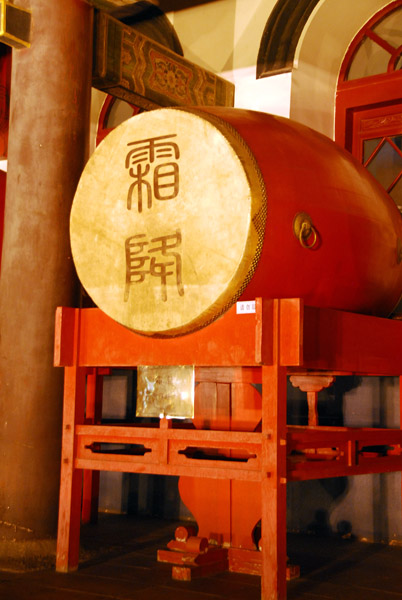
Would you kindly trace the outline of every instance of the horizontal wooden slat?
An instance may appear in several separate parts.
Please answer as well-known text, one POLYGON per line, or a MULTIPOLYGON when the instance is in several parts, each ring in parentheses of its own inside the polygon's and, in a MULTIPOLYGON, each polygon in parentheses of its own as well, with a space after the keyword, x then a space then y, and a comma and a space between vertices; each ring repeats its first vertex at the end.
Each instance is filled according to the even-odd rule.
POLYGON ((402 338, 402 322, 389 319, 356 314, 343 311, 304 306, 301 300, 285 300, 280 300, 280 331, 281 335, 280 360, 283 366, 298 367, 306 372, 315 371, 354 373, 362 375, 399 375, 402 371, 402 356, 400 349, 402 338))
POLYGON ((74 463, 76 468, 171 475, 181 475, 203 477, 243 479, 257 481, 261 479, 261 433, 256 433, 223 431, 170 429, 137 427, 133 426, 81 425, 76 428, 77 449, 74 463), (142 456, 126 454, 115 454, 99 448, 95 450, 97 444, 118 444, 143 446, 148 451, 142 456), (188 447, 227 453, 227 459, 219 460, 214 457, 198 459, 179 454, 181 450, 185 451, 188 447), (244 461, 231 460, 231 451, 246 457, 244 461))
POLYGON ((288 478, 292 481, 373 473, 390 472, 402 470, 402 456, 401 452, 402 438, 402 430, 398 429, 361 428, 311 427, 288 426, 287 431, 287 450, 288 454, 287 467, 288 478), (384 446, 384 454, 389 447, 389 453, 383 456, 380 448, 384 446), (335 455, 326 454, 324 450, 333 450, 335 455))
POLYGON ((395 472, 402 470, 402 457, 386 457, 384 458, 378 458, 363 462, 358 465, 345 466, 344 464, 336 462, 316 463, 313 462, 296 464, 287 470, 288 481, 302 481, 316 479, 331 478, 336 477, 378 473, 395 472))
MULTIPOLYGON (((98 309, 84 309, 58 308, 56 317, 55 366, 69 366, 77 359, 79 366, 133 367, 140 365, 195 365, 201 367, 257 367, 263 364, 272 364, 272 336, 273 322, 272 301, 256 299, 256 314, 237 314, 235 306, 209 326, 191 334, 174 338, 158 339, 139 335, 118 324, 98 309), (78 346, 74 346, 74 329, 79 337, 78 346), (74 358, 78 347, 78 359, 74 358)), ((342 311, 303 306, 299 299, 289 300, 280 300, 280 363, 292 372, 317 372, 391 376, 402 374, 402 354, 400 350, 402 338, 402 322, 393 320, 349 313, 342 311)), ((257 381, 260 376, 256 373, 250 378, 257 381)))
POLYGON ((402 355, 400 351, 402 338, 402 322, 389 319, 368 316, 328 309, 321 309, 305 306, 302 326, 303 344, 303 355, 302 366, 307 369, 320 370, 348 371, 363 375, 398 375, 402 373, 402 355))
POLYGON ((240 444, 244 445, 261 443, 262 434, 254 432, 224 431, 208 430, 186 429, 169 429, 129 426, 103 425, 76 425, 76 435, 94 438, 98 442, 123 443, 143 443, 143 439, 165 439, 180 440, 188 442, 196 442, 200 444, 221 444, 226 447, 233 445, 240 444))
POLYGON ((55 332, 54 355, 54 366, 70 366, 74 364, 77 347, 77 327, 79 316, 78 309, 67 307, 59 307, 56 309, 55 320, 55 332))
POLYGON ((94 44, 94 57, 92 85, 111 94, 146 110, 162 106, 234 106, 234 85, 216 74, 204 69, 118 20, 103 12, 98 12, 95 19, 94 44), (166 69, 176 82, 167 82, 161 75, 166 69))
MULTIPOLYGON (((175 476, 177 477, 189 475, 189 467, 177 466, 153 464, 148 464, 137 462, 109 461, 108 464, 104 463, 100 465, 99 461, 94 460, 76 459, 73 466, 78 469, 100 470, 118 472, 128 472, 142 474, 151 474, 175 476)), ((223 467, 216 468, 209 466, 200 466, 197 470, 197 477, 213 479, 225 479, 249 481, 261 481, 261 472, 257 470, 242 470, 223 467)))
POLYGON ((78 365, 83 366, 122 367, 134 367, 138 365, 169 365, 228 366, 258 366, 257 357, 267 360, 272 356, 272 350, 266 342, 263 354, 256 346, 261 337, 258 333, 258 329, 261 325, 261 319, 258 314, 237 314, 235 305, 224 316, 207 327, 189 335, 163 339, 157 339, 136 334, 114 321, 98 309, 87 309, 77 310, 65 308, 58 309, 58 321, 66 326, 56 328, 55 346, 57 350, 55 361, 55 366, 70 366, 75 353, 71 347, 74 339, 70 334, 66 334, 67 328, 77 327, 79 322, 78 365))

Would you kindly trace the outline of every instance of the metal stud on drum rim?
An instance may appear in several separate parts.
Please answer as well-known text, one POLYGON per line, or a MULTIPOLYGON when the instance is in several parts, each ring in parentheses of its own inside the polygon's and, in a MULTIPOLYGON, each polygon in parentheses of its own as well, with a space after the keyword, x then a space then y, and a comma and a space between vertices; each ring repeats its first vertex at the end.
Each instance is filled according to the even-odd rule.
POLYGON ((101 143, 87 164, 78 186, 71 213, 70 230, 73 259, 81 282, 94 301, 106 314, 127 327, 143 334, 163 337, 189 333, 208 324, 228 309, 242 293, 257 266, 264 238, 266 214, 266 193, 260 170, 249 147, 232 126, 214 115, 206 114, 199 115, 196 110, 167 108, 141 114, 121 124, 101 143))

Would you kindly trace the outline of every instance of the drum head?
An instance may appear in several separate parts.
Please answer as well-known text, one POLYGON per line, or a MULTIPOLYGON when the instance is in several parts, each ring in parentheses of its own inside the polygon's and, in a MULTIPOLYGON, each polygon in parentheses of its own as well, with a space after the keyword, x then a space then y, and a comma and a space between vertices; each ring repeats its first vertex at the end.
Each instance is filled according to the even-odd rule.
POLYGON ((110 133, 92 155, 81 177, 72 207, 70 226, 72 253, 78 275, 84 287, 98 307, 118 322, 139 333, 163 337, 188 333, 208 324, 228 309, 240 295, 252 276, 257 265, 265 233, 266 201, 264 184, 257 164, 249 148, 235 130, 221 119, 198 110, 168 108, 142 113, 126 121, 110 133))

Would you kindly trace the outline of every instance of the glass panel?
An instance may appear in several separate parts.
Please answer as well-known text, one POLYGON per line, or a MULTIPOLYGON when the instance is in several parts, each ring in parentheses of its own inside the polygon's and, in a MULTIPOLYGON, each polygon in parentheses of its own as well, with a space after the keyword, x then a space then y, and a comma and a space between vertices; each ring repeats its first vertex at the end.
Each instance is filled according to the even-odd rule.
MULTIPOLYGON (((387 72, 388 63, 392 55, 382 48, 368 37, 364 37, 361 43, 352 59, 347 78, 349 80, 375 75, 387 72)), ((402 44, 402 7, 398 7, 384 18, 371 29, 374 32, 393 47, 398 49, 402 44)), ((402 68, 402 59, 400 56, 395 67, 396 70, 402 68)))
POLYGON ((350 80, 385 73, 387 72, 388 64, 391 57, 390 53, 385 50, 369 38, 365 37, 354 55, 348 74, 347 79, 350 80))
POLYGON ((372 139, 368 140, 365 140, 363 144, 363 163, 364 165, 373 152, 381 142, 384 139, 381 137, 372 139))
POLYGON ((115 99, 110 109, 105 126, 107 129, 115 127, 132 116, 133 116, 134 110, 128 103, 124 101, 119 99, 115 99))
POLYGON ((390 193, 391 196, 395 202, 401 212, 402 212, 402 178, 401 178, 390 193))
POLYGON ((402 43, 402 8, 400 7, 393 11, 373 27, 373 31, 386 41, 396 48, 398 48, 402 43))
POLYGON ((402 148, 402 135, 398 135, 396 136, 391 136, 390 138, 396 146, 401 152, 402 148))
MULTIPOLYGON (((386 190, 402 170, 402 156, 387 142, 386 142, 368 165, 367 168, 372 175, 377 179, 386 190)), ((391 139, 400 147, 402 136, 396 136, 391 139)), ((363 153, 366 154, 366 143, 368 147, 373 140, 366 140, 363 144, 363 153)), ((368 157, 371 153, 367 151, 368 157)))

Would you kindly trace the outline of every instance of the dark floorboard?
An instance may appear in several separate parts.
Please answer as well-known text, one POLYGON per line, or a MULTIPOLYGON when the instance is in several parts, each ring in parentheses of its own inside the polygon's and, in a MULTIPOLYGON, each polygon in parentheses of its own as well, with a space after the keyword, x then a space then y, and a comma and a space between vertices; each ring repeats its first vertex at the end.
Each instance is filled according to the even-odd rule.
MULTIPOLYGON (((156 549, 165 547, 175 529, 175 523, 153 519, 135 519, 122 516, 102 515, 99 524, 82 527, 82 552, 79 570, 75 573, 63 574, 56 573, 54 569, 19 572, 0 571, 0 600, 219 600, 223 599, 240 600, 260 600, 260 579, 249 575, 223 573, 187 582, 172 581, 170 566, 156 563, 156 549)), ((288 538, 288 553, 293 563, 301 565, 301 578, 288 583, 288 600, 402 600, 402 547, 363 543, 348 539, 290 534, 288 538)))

